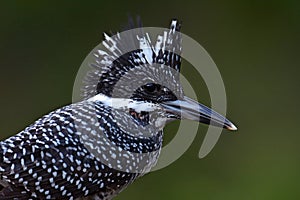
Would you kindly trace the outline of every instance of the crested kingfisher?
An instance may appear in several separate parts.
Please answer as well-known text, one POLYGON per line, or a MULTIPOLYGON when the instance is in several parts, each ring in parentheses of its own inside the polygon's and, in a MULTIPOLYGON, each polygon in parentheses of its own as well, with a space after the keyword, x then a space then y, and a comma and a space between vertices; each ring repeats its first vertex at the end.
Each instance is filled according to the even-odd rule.
POLYGON ((166 123, 175 120, 187 119, 224 128, 230 130, 236 130, 235 125, 221 115, 209 108, 184 95, 178 76, 181 65, 181 48, 180 23, 176 20, 172 20, 168 31, 158 37, 155 43, 151 43, 147 33, 139 30, 128 38, 123 38, 118 32, 114 38, 105 34, 104 46, 107 50, 99 50, 94 53, 95 62, 91 63, 92 69, 87 75, 84 81, 83 94, 83 100, 60 108, 42 117, 17 134, 5 140, 0 142, 0 199, 18 199, 22 200, 33 199, 87 199, 108 200, 114 197, 135 180, 151 170, 156 164, 162 147, 163 135, 163 129, 166 123), (137 48, 123 52, 129 45, 137 48))

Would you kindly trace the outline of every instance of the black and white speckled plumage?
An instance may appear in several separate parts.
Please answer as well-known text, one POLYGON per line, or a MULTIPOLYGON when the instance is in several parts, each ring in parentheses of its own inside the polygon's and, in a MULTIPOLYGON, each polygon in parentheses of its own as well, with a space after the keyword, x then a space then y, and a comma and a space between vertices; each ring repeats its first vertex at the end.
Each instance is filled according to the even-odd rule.
MULTIPOLYGON (((167 65, 179 72, 180 66, 180 55, 169 53, 167 47, 182 51, 180 46, 172 46, 172 39, 181 40, 174 30, 179 31, 179 24, 175 19, 171 24, 171 29, 169 33, 167 42, 158 41, 156 47, 151 50, 151 60, 149 60, 149 51, 145 52, 143 48, 124 54, 115 49, 122 49, 122 45, 128 45, 120 38, 116 42, 107 36, 104 44, 107 48, 107 52, 99 51, 95 53, 96 62, 85 80, 86 84, 83 90, 84 101, 60 108, 41 118, 16 135, 0 142, 0 199, 110 199, 138 177, 155 165, 162 145, 162 126, 146 137, 129 133, 116 124, 115 113, 105 103, 93 98, 98 94, 102 94, 108 97, 112 96, 112 89, 120 78, 129 70, 136 67, 142 68, 144 64, 154 63, 167 65), (120 159, 125 159, 128 164, 124 166, 117 165, 120 159), (115 165, 120 167, 120 171, 111 166, 110 160, 113 160, 115 165), (132 167, 141 168, 137 169, 139 173, 132 173, 132 167), (144 156, 136 160, 135 156, 140 154, 144 156), (108 149, 112 145, 114 149, 108 149), (136 163, 144 161, 142 164, 136 163)), ((131 97, 137 101, 144 99, 138 92, 131 97)), ((145 34, 139 36, 147 41, 145 34)), ((182 90, 179 86, 178 93, 183 94, 182 90)), ((130 115, 124 119, 133 120, 130 115)), ((174 98, 170 94, 168 98, 174 98)))
MULTIPOLYGON (((116 170, 104 164, 88 150, 82 142, 76 126, 99 135, 99 131, 103 131, 106 137, 117 146, 130 152, 144 153, 157 150, 161 147, 162 135, 160 132, 146 142, 145 139, 135 138, 122 132, 122 130, 113 130, 105 124, 111 124, 111 128, 119 128, 114 125, 113 118, 110 114, 109 108, 99 102, 90 102, 84 101, 79 103, 61 108, 43 117, 27 128, 25 130, 1 143, 1 165, 0 170, 1 178, 10 185, 0 192, 0 199, 10 199, 14 198, 23 199, 37 198, 42 199, 71 199, 98 193, 103 196, 107 194, 116 193, 136 178, 138 174, 124 172, 116 170), (94 126, 84 127, 84 124, 90 124, 90 115, 94 112, 98 113, 94 126), (81 118, 76 117, 78 111, 83 114, 81 118)), ((102 147, 105 146, 105 141, 101 138, 97 138, 97 142, 103 142, 102 147)), ((102 150, 102 155, 108 157, 113 156, 102 150)))

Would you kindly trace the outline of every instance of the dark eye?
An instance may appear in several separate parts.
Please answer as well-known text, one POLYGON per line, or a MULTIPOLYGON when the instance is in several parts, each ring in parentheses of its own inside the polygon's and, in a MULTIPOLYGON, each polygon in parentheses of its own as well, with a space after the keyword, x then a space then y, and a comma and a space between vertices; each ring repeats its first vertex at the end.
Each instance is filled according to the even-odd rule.
POLYGON ((143 88, 146 92, 151 93, 157 92, 159 90, 159 86, 157 84, 151 83, 149 83, 145 85, 144 84, 143 88))

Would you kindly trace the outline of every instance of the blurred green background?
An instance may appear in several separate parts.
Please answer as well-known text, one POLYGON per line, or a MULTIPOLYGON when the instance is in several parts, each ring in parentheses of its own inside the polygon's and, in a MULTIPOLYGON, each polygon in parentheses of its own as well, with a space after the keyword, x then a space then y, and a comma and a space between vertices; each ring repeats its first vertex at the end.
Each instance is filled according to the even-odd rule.
MULTIPOLYGON (((123 192, 115 199, 142 199, 146 200, 159 199, 292 199, 300 199, 300 172, 299 96, 299 82, 300 63, 299 59, 300 29, 300 2, 295 0, 273 1, 248 0, 244 1, 204 1, 192 2, 175 0, 171 1, 100 1, 76 1, 55 2, 51 1, 35 2, 13 1, 0 4, 0 130, 0 140, 12 135, 31 123, 36 119, 54 109, 70 103, 72 98, 72 89, 77 70, 85 57, 102 39, 102 31, 115 31, 127 23, 127 14, 140 15, 145 26, 167 27, 170 20, 175 17, 183 21, 182 31, 196 40, 209 52, 219 68, 225 84, 228 98, 228 117, 238 125, 239 129, 235 134, 224 130, 221 138, 211 153, 202 160, 197 157, 207 126, 201 126, 196 139, 187 152, 178 160, 168 167, 145 176, 137 181, 123 192)), ((204 83, 199 75, 193 73, 191 67, 182 67, 183 73, 188 76, 203 103, 209 104, 210 100, 204 83)), ((172 138, 172 130, 177 127, 174 123, 167 127, 166 142, 172 138)))

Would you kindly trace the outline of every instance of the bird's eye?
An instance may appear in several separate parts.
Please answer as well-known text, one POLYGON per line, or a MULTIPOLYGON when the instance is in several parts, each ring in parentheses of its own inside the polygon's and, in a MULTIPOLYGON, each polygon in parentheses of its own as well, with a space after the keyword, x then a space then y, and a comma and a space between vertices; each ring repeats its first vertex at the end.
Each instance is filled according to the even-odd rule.
POLYGON ((145 85, 144 84, 143 88, 146 92, 151 93, 157 92, 159 88, 160 87, 156 84, 152 83, 149 83, 145 85))

